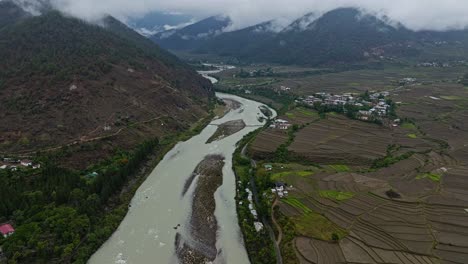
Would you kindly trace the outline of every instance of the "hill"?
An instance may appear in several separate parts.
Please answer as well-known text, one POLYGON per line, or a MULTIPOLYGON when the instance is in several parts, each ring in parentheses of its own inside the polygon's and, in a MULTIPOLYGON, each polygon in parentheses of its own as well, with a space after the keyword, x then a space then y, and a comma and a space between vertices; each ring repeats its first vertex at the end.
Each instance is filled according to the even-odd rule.
POLYGON ((0 179, 0 223, 12 223, 16 233, 7 238, 0 236, 0 263, 86 263, 89 257, 110 237, 128 211, 130 199, 168 147, 190 133, 196 133, 200 119, 209 117, 214 94, 211 83, 197 74, 194 70, 114 18, 108 16, 96 26, 51 10, 39 16, 30 15, 10 2, 0 2, 0 14, 10 14, 8 18, 0 21, 0 179), (37 166, 23 166, 28 158, 37 166))
POLYGON ((66 17, 54 11, 41 16, 33 17, 4 28, 0 35, 0 117, 0 152, 13 153, 33 152, 78 141, 88 141, 95 138, 113 135, 125 130, 132 124, 136 124, 157 118, 164 121, 147 124, 144 131, 138 130, 132 134, 120 139, 124 147, 130 147, 148 137, 160 136, 189 127, 194 122, 207 115, 209 100, 214 95, 210 83, 169 53, 159 48, 150 41, 125 26, 114 18, 108 17, 102 22, 102 26, 92 25, 74 18, 66 17))

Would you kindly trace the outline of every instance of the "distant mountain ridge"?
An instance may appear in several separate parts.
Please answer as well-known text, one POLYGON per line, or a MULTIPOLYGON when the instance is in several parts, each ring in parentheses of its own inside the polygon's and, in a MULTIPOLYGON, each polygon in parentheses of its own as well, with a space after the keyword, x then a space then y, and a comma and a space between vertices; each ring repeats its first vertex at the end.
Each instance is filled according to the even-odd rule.
POLYGON ((139 33, 145 36, 149 37, 158 33, 172 29, 184 27, 192 23, 193 23, 194 18, 188 15, 180 14, 174 14, 159 12, 153 12, 148 14, 141 18, 132 18, 127 21, 127 24, 139 33))
POLYGON ((165 42, 159 37, 165 33, 151 38, 158 43, 163 43, 167 49, 190 51, 196 53, 212 53, 224 56, 234 57, 246 62, 270 62, 274 63, 307 65, 311 66, 318 65, 352 63, 363 61, 373 57, 388 56, 418 56, 421 51, 418 47, 421 43, 447 39, 454 40, 466 40, 468 35, 466 31, 438 32, 429 31, 417 32, 411 31, 400 24, 390 23, 384 18, 379 18, 356 8, 340 8, 326 13, 320 16, 314 13, 307 14, 293 22, 282 30, 278 32, 270 31, 259 31, 255 29, 264 27, 267 22, 254 26, 235 31, 225 32, 196 41, 186 40, 183 46, 174 45, 170 42, 165 42))
POLYGON ((208 18, 207 18, 183 28, 179 29, 165 31, 152 36, 151 39, 164 48, 180 50, 191 49, 194 47, 202 45, 206 40, 214 38, 218 35, 222 34, 223 30, 227 28, 231 24, 231 20, 227 17, 213 16, 208 18))

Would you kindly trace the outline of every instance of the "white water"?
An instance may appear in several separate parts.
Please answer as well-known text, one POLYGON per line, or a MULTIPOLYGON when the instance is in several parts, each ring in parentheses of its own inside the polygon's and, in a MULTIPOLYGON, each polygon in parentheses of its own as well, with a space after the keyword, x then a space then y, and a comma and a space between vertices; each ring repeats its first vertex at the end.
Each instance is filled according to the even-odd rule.
POLYGON ((223 253, 214 261, 218 263, 237 264, 249 263, 238 223, 235 200, 236 188, 236 182, 232 167, 232 156, 238 142, 247 134, 262 125, 257 118, 263 115, 259 109, 260 103, 231 95, 218 93, 218 98, 235 100, 242 104, 241 108, 230 112, 221 119, 215 120, 210 124, 221 124, 228 121, 242 119, 248 125, 242 131, 218 141, 208 144, 204 144, 218 128, 213 125, 209 125, 198 135, 185 142, 178 143, 163 159, 140 187, 132 200, 130 210, 117 230, 109 240, 92 257, 88 263, 95 264, 105 264, 109 263, 126 264, 144 264, 148 263, 165 264, 177 263, 175 255, 175 238, 177 231, 186 236, 190 236, 186 227, 191 211, 192 195, 181 196, 186 181, 199 163, 209 154, 222 154, 225 158, 225 165, 223 169, 223 185, 215 192, 216 206, 215 214, 219 226, 218 230, 217 247, 223 253), (178 224, 182 225, 178 230, 174 229, 178 224))

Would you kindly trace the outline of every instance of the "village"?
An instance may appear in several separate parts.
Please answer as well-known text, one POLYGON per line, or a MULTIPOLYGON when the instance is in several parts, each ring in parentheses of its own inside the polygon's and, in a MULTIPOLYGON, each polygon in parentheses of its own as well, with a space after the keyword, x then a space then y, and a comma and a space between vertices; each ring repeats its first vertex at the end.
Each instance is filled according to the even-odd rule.
MULTIPOLYGON (((301 105, 305 107, 312 108, 320 112, 337 112, 346 114, 355 119, 368 122, 381 122, 385 119, 389 119, 391 126, 399 126, 400 120, 393 115, 395 104, 386 98, 391 94, 387 91, 367 93, 361 95, 349 93, 339 94, 334 94, 323 92, 316 93, 312 95, 304 97, 300 97, 295 101, 297 105, 301 105), (389 118, 394 117, 393 120, 389 118)), ((292 126, 291 122, 285 119, 279 118, 275 118, 270 125, 270 128, 281 130, 289 130, 292 126)), ((405 78, 400 81, 408 84, 416 82, 416 79, 412 78, 405 78)))
POLYGON ((0 170, 7 170, 16 171, 20 168, 26 168, 37 169, 41 168, 41 165, 33 162, 32 160, 25 159, 21 160, 12 158, 3 158, 0 162, 0 170))
MULTIPOLYGON (((259 232, 264 229, 264 225, 262 223, 259 219, 259 216, 257 210, 255 209, 253 197, 253 191, 246 187, 245 191, 247 194, 248 208, 250 212, 250 213, 254 219, 254 227, 257 232, 259 232)), ((288 187, 287 183, 281 182, 276 182, 271 190, 273 196, 280 198, 278 199, 286 198, 289 193, 288 189, 292 188, 292 186, 288 187)), ((265 164, 264 167, 266 171, 271 171, 273 168, 273 166, 269 164, 265 164)), ((241 201, 240 200, 239 205, 243 205, 244 203, 245 202, 241 201)), ((242 182, 240 181, 238 182, 239 186, 240 186, 242 182)))

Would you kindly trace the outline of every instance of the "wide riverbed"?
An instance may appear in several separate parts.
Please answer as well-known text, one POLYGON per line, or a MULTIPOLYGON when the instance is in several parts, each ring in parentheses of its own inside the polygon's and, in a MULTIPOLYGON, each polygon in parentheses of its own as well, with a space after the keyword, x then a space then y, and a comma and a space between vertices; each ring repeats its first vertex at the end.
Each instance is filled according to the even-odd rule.
POLYGON ((263 115, 259 109, 260 103, 231 95, 218 93, 218 98, 235 100, 241 103, 241 107, 226 114, 223 118, 214 120, 198 135, 185 142, 178 143, 164 158, 157 166, 138 190, 131 203, 130 210, 119 227, 110 239, 92 257, 88 263, 95 264, 106 264, 110 263, 127 264, 144 264, 148 263, 165 264, 177 263, 175 252, 175 239, 178 232, 189 237, 188 222, 191 212, 193 194, 182 196, 185 183, 199 163, 209 154, 222 154, 225 158, 225 165, 223 169, 223 185, 215 192, 216 206, 215 216, 218 224, 218 231, 216 247, 219 253, 214 263, 241 264, 249 262, 238 223, 235 202, 236 182, 232 167, 232 156, 238 142, 248 133, 257 129, 264 124, 257 119, 263 115), (221 140, 206 144, 207 140, 215 133, 218 125, 229 121, 243 119, 247 126, 242 130, 221 140))

